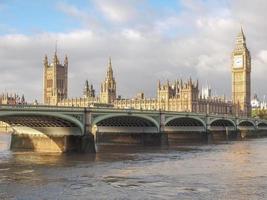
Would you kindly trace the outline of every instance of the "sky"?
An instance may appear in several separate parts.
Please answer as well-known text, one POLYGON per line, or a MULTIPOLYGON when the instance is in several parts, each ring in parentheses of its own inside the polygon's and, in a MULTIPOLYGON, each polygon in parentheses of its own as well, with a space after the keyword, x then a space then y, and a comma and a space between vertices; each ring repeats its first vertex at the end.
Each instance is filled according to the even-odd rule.
POLYGON ((31 102, 35 99, 42 103, 43 79, 43 60, 46 53, 51 62, 55 49, 56 42, 59 59, 63 62, 65 54, 69 56, 69 97, 81 97, 86 78, 93 84, 99 95, 100 84, 105 78, 109 55, 112 59, 114 74, 117 84, 117 93, 123 97, 128 98, 134 97, 138 92, 144 92, 146 97, 156 97, 157 80, 164 81, 168 80, 173 81, 181 78, 185 80, 190 78, 199 80, 201 87, 210 84, 214 95, 226 95, 230 100, 231 96, 231 54, 234 48, 235 40, 242 25, 247 39, 247 45, 252 55, 252 95, 257 94, 261 99, 267 92, 266 80, 267 68, 267 11, 267 1, 263 0, 129 0, 29 0, 0 0, 0 92, 8 92, 24 94, 27 100, 31 102))

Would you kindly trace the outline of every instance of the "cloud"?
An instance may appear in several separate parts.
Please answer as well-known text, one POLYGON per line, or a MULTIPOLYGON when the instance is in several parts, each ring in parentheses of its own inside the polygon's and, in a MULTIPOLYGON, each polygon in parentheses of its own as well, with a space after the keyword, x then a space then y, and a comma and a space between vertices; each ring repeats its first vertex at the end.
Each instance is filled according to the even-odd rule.
POLYGON ((141 90, 149 97, 155 97, 157 80, 173 80, 179 78, 188 79, 190 75, 194 79, 199 79, 202 84, 209 83, 220 94, 226 93, 229 99, 231 95, 231 54, 234 47, 235 38, 240 28, 240 19, 243 19, 243 25, 247 38, 247 42, 252 55, 252 83, 253 93, 266 94, 266 87, 263 83, 265 79, 267 59, 266 40, 267 28, 264 22, 267 15, 260 5, 256 5, 251 1, 236 0, 225 3, 199 0, 195 1, 182 1, 183 10, 176 12, 164 12, 159 14, 158 10, 148 5, 147 1, 122 1, 92 0, 93 8, 89 9, 67 4, 60 4, 56 7, 68 16, 83 24, 80 29, 62 33, 40 33, 32 35, 18 34, 9 34, 0 36, 0 68, 1 72, 0 85, 0 91, 9 90, 23 92, 31 100, 37 97, 41 101, 42 93, 42 75, 43 71, 42 62, 44 55, 48 54, 50 61, 54 51, 54 42, 58 41, 59 54, 61 61, 66 53, 69 57, 69 93, 71 97, 81 96, 84 82, 87 79, 94 84, 95 88, 99 92, 100 83, 104 78, 107 67, 108 56, 112 57, 114 72, 118 88, 118 93, 126 97, 131 97, 141 90))
POLYGON ((122 36, 123 36, 131 40, 131 39, 136 40, 141 39, 141 37, 142 37, 140 32, 135 30, 130 29, 126 29, 122 31, 122 36))
POLYGON ((267 64, 267 50, 261 50, 258 56, 260 60, 264 62, 264 64, 267 64))
POLYGON ((64 12, 69 15, 73 17, 76 17, 80 19, 81 20, 87 19, 90 16, 85 12, 84 12, 80 9, 79 9, 75 6, 61 2, 57 4, 57 8, 63 12, 64 12))
POLYGON ((95 3, 98 8, 106 18, 107 19, 114 22, 126 22, 135 18, 137 14, 136 7, 136 5, 141 1, 135 0, 130 0, 126 1, 122 0, 94 0, 95 3))

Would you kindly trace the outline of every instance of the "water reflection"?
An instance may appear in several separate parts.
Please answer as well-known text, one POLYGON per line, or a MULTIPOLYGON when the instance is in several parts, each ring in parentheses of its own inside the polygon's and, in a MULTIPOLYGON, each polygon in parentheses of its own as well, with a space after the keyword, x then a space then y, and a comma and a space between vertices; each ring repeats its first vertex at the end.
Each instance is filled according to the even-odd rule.
POLYGON ((11 134, 9 133, 4 133, 0 132, 0 153, 4 151, 8 151, 10 146, 11 138, 11 134))

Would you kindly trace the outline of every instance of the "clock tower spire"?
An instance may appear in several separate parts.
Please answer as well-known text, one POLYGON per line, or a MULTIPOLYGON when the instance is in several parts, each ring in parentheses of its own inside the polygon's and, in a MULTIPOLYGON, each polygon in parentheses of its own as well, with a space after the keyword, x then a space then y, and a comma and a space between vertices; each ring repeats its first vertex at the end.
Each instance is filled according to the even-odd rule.
POLYGON ((246 42, 246 38, 244 33, 242 27, 236 39, 235 47, 232 53, 232 100, 235 107, 235 111, 236 115, 247 116, 251 116, 251 108, 250 104, 251 94, 251 58, 249 50, 247 49, 246 42))

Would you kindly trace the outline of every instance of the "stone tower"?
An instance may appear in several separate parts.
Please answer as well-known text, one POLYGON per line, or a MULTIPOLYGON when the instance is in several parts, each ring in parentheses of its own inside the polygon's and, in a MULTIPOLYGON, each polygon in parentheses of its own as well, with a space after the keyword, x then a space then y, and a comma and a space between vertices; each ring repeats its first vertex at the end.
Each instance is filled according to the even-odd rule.
POLYGON ((57 51, 55 51, 55 52, 52 63, 49 63, 48 60, 47 56, 45 56, 44 61, 44 104, 51 105, 56 105, 62 100, 67 98, 68 90, 68 59, 65 55, 65 59, 63 64, 60 63, 57 55, 57 51))
POLYGON ((162 84, 159 80, 158 82, 157 93, 158 105, 158 109, 165 110, 169 110, 169 101, 170 99, 175 97, 176 93, 176 85, 175 87, 167 80, 166 84, 162 84))
POLYGON ((235 107, 235 111, 236 115, 247 116, 251 116, 251 108, 250 104, 251 96, 251 58, 249 50, 247 48, 246 43, 246 39, 242 27, 237 37, 235 47, 232 54, 232 100, 235 107))
POLYGON ((86 80, 85 83, 84 91, 83 92, 83 96, 84 98, 88 98, 93 97, 94 99, 95 95, 95 91, 92 84, 90 86, 88 80, 86 80))
POLYGON ((100 98, 101 103, 106 103, 108 104, 114 102, 115 99, 116 101, 116 84, 115 79, 113 75, 113 71, 112 67, 111 58, 109 58, 108 68, 105 80, 103 81, 101 85, 100 98))

